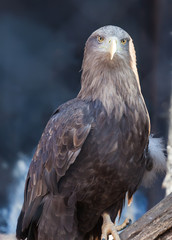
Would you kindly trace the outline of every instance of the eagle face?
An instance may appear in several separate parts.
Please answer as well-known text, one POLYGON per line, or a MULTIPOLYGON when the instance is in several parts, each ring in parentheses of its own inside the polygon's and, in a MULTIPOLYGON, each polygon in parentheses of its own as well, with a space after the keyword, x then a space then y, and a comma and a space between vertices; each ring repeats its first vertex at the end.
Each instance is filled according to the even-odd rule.
POLYGON ((111 64, 115 62, 113 61, 118 61, 121 57, 125 62, 130 61, 131 57, 131 52, 130 47, 131 49, 134 47, 130 36, 127 32, 120 28, 115 26, 106 26, 99 29, 92 33, 90 37, 88 39, 86 45, 86 49, 87 49, 98 56, 104 60, 105 60, 111 64))

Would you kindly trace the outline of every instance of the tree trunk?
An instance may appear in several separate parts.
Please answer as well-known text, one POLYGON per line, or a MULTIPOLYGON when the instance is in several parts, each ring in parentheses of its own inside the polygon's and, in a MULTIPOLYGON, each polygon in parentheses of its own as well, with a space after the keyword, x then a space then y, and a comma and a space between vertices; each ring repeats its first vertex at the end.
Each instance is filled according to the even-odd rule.
POLYGON ((121 240, 171 240, 172 238, 172 194, 171 194, 165 198, 158 204, 141 217, 139 220, 134 223, 120 234, 121 240))

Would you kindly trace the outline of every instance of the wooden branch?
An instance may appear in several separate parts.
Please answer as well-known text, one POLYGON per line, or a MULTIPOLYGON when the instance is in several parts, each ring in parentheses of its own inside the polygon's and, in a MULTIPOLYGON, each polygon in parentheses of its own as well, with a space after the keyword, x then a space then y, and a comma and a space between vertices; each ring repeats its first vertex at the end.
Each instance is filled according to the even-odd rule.
POLYGON ((172 194, 170 194, 154 207, 145 214, 137 221, 134 223, 120 234, 120 236, 121 240, 171 240, 172 238, 172 194))
MULTIPOLYGON (((120 236, 121 240, 172 240, 172 193, 171 193, 159 203, 145 214, 137 221, 130 226, 121 233, 120 236)), ((1 235, 0 233, 0 240, 16 240, 15 235, 1 235)))

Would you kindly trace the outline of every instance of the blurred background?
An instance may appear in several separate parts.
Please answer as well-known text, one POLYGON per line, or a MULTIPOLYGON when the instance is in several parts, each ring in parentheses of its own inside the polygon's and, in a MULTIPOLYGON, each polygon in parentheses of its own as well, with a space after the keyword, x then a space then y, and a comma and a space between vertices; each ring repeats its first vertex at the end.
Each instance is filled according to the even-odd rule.
MULTIPOLYGON (((17 218, 23 199, 24 182, 31 159, 42 132, 53 111, 62 103, 76 96, 80 88, 81 66, 85 41, 92 32, 102 26, 111 24, 119 26, 126 30, 133 38, 137 55, 137 61, 142 90, 151 118, 152 132, 163 137, 166 143, 168 136, 168 120, 171 89, 172 49, 171 45, 172 41, 172 0, 89 0, 85 1, 77 0, 51 0, 47 1, 43 0, 0 0, 0 7, 0 232, 14 232, 17 218)), ((159 177, 150 190, 141 188, 135 197, 135 203, 132 212, 135 220, 164 197, 164 191, 161 187, 163 177, 159 177)))

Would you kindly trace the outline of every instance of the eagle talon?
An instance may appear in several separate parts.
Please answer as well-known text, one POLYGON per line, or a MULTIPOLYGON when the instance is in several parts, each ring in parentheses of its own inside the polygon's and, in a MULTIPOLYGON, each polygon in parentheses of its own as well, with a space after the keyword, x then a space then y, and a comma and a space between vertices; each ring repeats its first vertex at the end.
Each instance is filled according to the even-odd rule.
POLYGON ((127 227, 131 225, 132 221, 131 219, 127 218, 126 218, 122 224, 118 226, 116 226, 116 229, 118 232, 123 230, 127 227))
POLYGON ((105 213, 102 214, 103 220, 102 231, 101 240, 107 240, 109 235, 111 234, 113 236, 114 240, 120 240, 120 238, 117 232, 124 230, 126 227, 130 225, 132 221, 130 220, 132 219, 126 218, 125 220, 121 225, 117 226, 112 222, 110 217, 109 214, 105 213))
POLYGON ((103 219, 102 232, 101 239, 103 240, 107 240, 109 235, 111 234, 114 239, 115 240, 120 240, 120 238, 117 232, 117 228, 118 230, 119 226, 116 227, 114 223, 111 221, 110 217, 107 213, 103 213, 102 215, 103 219))

